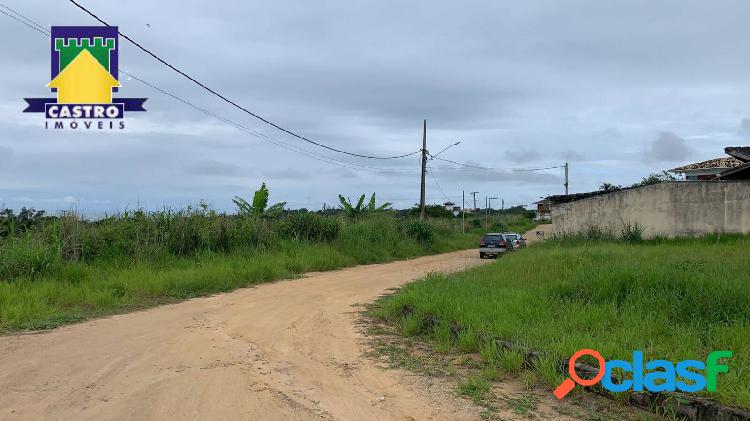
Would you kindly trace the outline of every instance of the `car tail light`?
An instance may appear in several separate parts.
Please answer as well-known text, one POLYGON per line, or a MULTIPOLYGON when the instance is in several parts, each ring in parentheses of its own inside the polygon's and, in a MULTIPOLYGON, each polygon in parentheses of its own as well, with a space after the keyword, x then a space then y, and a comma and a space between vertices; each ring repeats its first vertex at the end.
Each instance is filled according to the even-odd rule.
POLYGON ((487 244, 483 241, 481 241, 480 244, 480 246, 483 246, 487 244))

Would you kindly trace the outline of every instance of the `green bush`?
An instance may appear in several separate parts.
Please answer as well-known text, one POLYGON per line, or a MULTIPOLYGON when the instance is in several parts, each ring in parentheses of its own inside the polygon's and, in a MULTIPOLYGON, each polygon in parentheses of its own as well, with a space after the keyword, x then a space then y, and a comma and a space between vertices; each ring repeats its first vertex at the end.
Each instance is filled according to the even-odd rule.
POLYGON ((44 273, 54 264, 60 261, 59 253, 59 249, 51 244, 45 244, 37 240, 26 238, 20 239, 11 239, 3 241, 0 245, 0 281, 11 281, 17 278, 24 278, 33 279, 44 273))
POLYGON ((643 236, 644 228, 637 223, 627 223, 623 222, 623 226, 621 232, 621 238, 624 242, 629 243, 635 243, 643 241, 643 236))
POLYGON ((432 241, 434 234, 434 230, 432 226, 428 223, 423 221, 415 220, 409 220, 404 225, 404 230, 407 235, 411 238, 421 243, 428 243, 432 241))
POLYGON ((326 217, 312 213, 295 213, 287 216, 281 221, 280 226, 281 235, 286 238, 290 238, 298 240, 322 242, 329 242, 335 240, 338 236, 341 230, 341 221, 337 218, 326 217))

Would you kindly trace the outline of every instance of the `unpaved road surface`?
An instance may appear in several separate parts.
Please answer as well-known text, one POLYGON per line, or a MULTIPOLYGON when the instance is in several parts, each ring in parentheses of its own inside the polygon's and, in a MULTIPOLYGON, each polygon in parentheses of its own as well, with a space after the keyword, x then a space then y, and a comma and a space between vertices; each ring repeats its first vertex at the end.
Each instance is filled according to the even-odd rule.
POLYGON ((371 302, 377 296, 432 271, 456 271, 482 263, 475 249, 385 264, 362 266, 325 273, 308 274, 304 279, 277 282, 232 292, 64 327, 49 332, 0 337, 0 420, 31 419, 108 419, 303 420, 318 419, 375 420, 478 419, 478 409, 451 393, 427 383, 427 379, 399 370, 383 370, 363 356, 368 348, 356 323, 357 303, 371 302))

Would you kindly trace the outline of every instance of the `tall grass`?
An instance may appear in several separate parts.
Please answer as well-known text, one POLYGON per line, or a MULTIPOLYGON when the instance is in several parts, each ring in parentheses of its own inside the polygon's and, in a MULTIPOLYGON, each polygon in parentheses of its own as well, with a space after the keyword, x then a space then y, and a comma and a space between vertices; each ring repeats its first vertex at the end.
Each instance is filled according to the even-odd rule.
MULTIPOLYGON (((95 221, 85 221, 73 213, 53 218, 47 217, 26 225, 24 230, 12 229, 0 230, 0 331, 45 328, 94 316, 119 312, 169 301, 219 292, 276 279, 292 277, 307 271, 329 270, 358 264, 381 262, 475 246, 480 230, 462 234, 460 221, 439 219, 422 222, 411 219, 399 219, 389 214, 377 214, 355 220, 313 213, 291 212, 274 219, 219 214, 203 206, 178 211, 147 212, 143 211, 127 212, 95 221)), ((0 226, 8 222, 0 218, 0 226)))
MULTIPOLYGON (((472 350, 484 354, 506 352, 488 346, 486 342, 498 339, 512 342, 522 351, 533 349, 544 352, 547 363, 535 368, 547 378, 556 378, 549 369, 553 361, 560 361, 582 348, 595 348, 608 359, 630 359, 634 350, 642 350, 648 359, 666 359, 674 362, 687 359, 704 360, 712 350, 733 350, 729 373, 720 375, 718 392, 710 396, 724 402, 750 408, 750 247, 750 237, 725 235, 690 239, 685 238, 646 240, 630 243, 613 239, 560 238, 510 255, 496 263, 449 276, 434 275, 406 286, 396 295, 380 300, 375 314, 395 322, 403 318, 406 307, 413 324, 424 327, 416 333, 430 336, 436 341, 445 342, 444 324, 456 332, 471 331, 481 339, 472 350), (430 319, 430 324, 418 323, 430 319)), ((450 339, 454 347, 466 348, 466 341, 457 333, 450 339)), ((501 360, 500 354, 486 358, 501 360)))

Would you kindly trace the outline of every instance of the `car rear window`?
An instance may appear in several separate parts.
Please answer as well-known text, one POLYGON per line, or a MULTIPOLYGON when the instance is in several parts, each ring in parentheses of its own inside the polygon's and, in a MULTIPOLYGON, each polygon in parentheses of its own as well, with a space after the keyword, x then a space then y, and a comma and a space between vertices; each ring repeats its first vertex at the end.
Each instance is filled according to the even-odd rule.
POLYGON ((483 238, 484 241, 497 241, 502 240, 502 236, 500 235, 485 235, 483 238))
POLYGON ((518 236, 515 234, 506 234, 506 237, 508 237, 508 239, 512 240, 516 240, 518 236))

